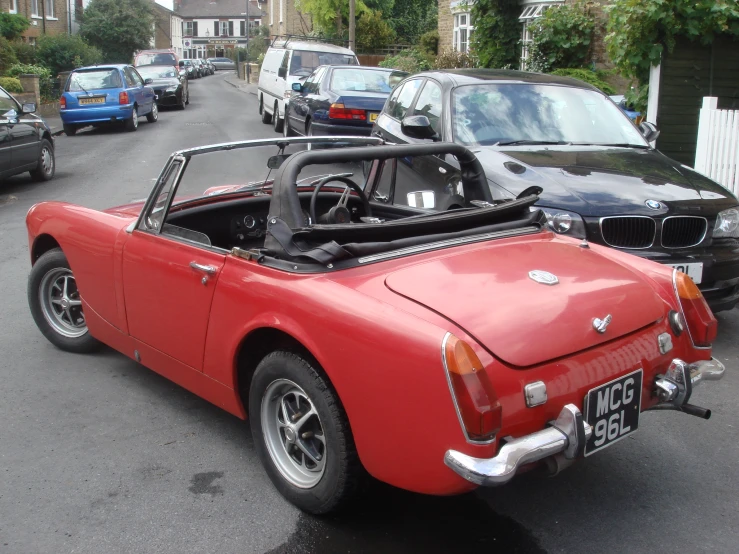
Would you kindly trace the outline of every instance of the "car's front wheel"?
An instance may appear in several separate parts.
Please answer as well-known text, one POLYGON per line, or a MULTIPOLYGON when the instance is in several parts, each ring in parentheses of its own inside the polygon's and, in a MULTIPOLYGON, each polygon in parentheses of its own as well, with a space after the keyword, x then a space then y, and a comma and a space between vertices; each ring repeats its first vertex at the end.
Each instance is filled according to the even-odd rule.
POLYGON ((147 120, 149 123, 153 123, 157 121, 158 119, 158 105, 154 102, 151 110, 147 115, 147 120))
POLYGON ((55 156, 53 147, 48 139, 43 139, 40 144, 40 150, 39 154, 38 165, 36 169, 30 171, 31 177, 36 181, 47 181, 53 178, 55 171, 55 156))
POLYGON ((315 514, 328 513, 345 504, 356 490, 363 475, 346 415, 335 393, 326 378, 304 357, 292 352, 276 351, 265 357, 259 364, 253 377, 249 393, 249 415, 252 433, 257 452, 272 482, 282 495, 302 510, 315 514))
POLYGON ((29 276, 27 293, 30 309, 35 322, 42 333, 51 343, 63 350, 79 353, 93 352, 100 344, 89 332, 82 309, 82 303, 76 281, 65 256, 61 249, 53 249, 42 255, 35 263, 29 276))

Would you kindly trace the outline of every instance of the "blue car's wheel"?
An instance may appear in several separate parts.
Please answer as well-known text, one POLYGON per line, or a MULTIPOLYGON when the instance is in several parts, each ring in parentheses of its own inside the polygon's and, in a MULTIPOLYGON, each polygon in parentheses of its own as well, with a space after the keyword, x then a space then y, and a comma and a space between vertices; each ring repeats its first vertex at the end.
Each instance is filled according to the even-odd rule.
POLYGON ((153 123, 157 121, 158 119, 158 107, 156 103, 157 102, 154 102, 151 110, 147 116, 146 115, 148 123, 153 123))
POLYGON ((138 107, 134 106, 131 118, 127 119, 125 125, 126 131, 131 132, 135 132, 138 128, 138 119, 137 108, 138 107))

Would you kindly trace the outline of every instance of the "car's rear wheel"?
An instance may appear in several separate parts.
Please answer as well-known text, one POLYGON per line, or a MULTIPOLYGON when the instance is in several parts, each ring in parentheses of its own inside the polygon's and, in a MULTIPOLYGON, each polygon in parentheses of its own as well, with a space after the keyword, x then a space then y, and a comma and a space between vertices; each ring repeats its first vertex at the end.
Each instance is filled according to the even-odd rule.
POLYGON ((138 128, 138 123, 139 125, 138 119, 137 108, 138 107, 134 106, 131 118, 127 119, 125 125, 126 130, 130 132, 135 132, 138 128))
POLYGON ((75 135, 77 131, 77 126, 75 125, 69 124, 65 124, 64 123, 63 128, 64 133, 68 136, 73 136, 75 135))
POLYGON ((282 495, 302 510, 316 514, 322 514, 335 510, 350 500, 363 476, 363 471, 357 455, 347 417, 336 395, 326 378, 302 356, 288 351, 277 351, 266 356, 259 364, 253 377, 249 393, 249 417, 256 450, 272 482, 282 495))
POLYGON ((151 110, 146 116, 147 120, 149 123, 153 123, 157 121, 158 119, 158 105, 154 102, 151 110))
POLYGON ((274 106, 274 110, 272 118, 274 131, 278 133, 281 133, 283 129, 283 121, 281 117, 280 119, 279 112, 279 106, 277 101, 274 106))
POLYGON ((263 115, 264 110, 263 101, 263 96, 260 96, 260 99, 258 105, 258 113, 261 115, 263 115))
MULTIPOLYGON (((267 112, 266 108, 263 107, 261 117, 262 123, 266 124, 270 124, 272 122, 272 118, 273 116, 267 112)), ((263 103, 263 98, 262 101, 263 103)))
POLYGON ((57 248, 44 253, 35 263, 29 276, 27 293, 30 309, 35 322, 42 333, 51 343, 63 350, 80 353, 91 352, 101 344, 89 333, 82 309, 81 299, 74 276, 63 252, 57 248))
POLYGON ((37 181, 47 181, 53 178, 55 171, 55 156, 53 147, 47 139, 42 139, 41 143, 37 168, 31 171, 30 172, 32 178, 37 181))

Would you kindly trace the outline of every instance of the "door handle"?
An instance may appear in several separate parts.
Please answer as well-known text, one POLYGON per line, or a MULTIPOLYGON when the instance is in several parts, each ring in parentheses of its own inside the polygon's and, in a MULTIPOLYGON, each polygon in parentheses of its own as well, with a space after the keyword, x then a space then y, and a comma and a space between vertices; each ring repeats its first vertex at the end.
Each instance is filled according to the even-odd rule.
POLYGON ((192 269, 211 275, 215 274, 217 272, 217 268, 209 265, 203 265, 193 261, 189 264, 192 269))

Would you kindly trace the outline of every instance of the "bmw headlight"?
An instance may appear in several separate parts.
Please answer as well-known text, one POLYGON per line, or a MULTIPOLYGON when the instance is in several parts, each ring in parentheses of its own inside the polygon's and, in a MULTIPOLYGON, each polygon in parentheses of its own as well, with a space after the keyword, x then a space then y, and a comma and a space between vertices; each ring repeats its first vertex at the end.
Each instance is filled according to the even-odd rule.
POLYGON ((529 210, 534 211, 541 209, 547 219, 547 227, 556 233, 577 238, 586 238, 585 224, 581 216, 573 212, 537 206, 531 206, 529 210))
POLYGON ((169 86, 166 90, 168 92, 174 92, 177 90, 178 86, 179 85, 171 85, 173 86, 169 86))
POLYGON ((713 237, 718 238, 739 238, 739 208, 732 208, 718 212, 714 228, 713 237))

